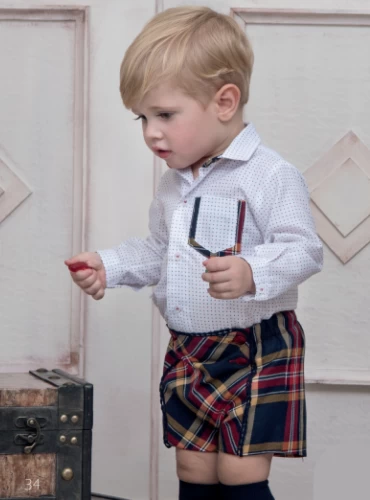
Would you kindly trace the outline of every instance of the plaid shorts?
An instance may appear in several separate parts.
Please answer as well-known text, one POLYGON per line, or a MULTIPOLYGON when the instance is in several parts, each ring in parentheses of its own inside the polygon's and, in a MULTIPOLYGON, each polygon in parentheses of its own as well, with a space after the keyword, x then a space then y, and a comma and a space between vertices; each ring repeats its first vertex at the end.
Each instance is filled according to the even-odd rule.
POLYGON ((196 451, 215 452, 219 451, 239 456, 267 453, 285 457, 306 457, 306 413, 304 379, 304 360, 305 340, 304 333, 293 311, 277 313, 269 319, 246 329, 232 329, 224 331, 198 334, 188 334, 172 331, 164 363, 164 370, 160 385, 161 405, 163 414, 164 442, 166 446, 196 451))

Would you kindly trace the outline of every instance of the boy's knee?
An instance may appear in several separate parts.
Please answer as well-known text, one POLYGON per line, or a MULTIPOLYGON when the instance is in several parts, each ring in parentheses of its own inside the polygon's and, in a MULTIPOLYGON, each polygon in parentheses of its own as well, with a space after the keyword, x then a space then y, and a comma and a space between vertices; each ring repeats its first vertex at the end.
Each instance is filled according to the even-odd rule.
POLYGON ((257 455, 244 457, 240 457, 219 452, 217 468, 217 474, 220 482, 225 485, 239 485, 257 483, 268 479, 270 472, 272 457, 273 455, 269 454, 257 455))
POLYGON ((176 462, 178 478, 182 481, 199 484, 214 484, 218 483, 217 468, 217 453, 196 452, 187 450, 176 450, 176 462))

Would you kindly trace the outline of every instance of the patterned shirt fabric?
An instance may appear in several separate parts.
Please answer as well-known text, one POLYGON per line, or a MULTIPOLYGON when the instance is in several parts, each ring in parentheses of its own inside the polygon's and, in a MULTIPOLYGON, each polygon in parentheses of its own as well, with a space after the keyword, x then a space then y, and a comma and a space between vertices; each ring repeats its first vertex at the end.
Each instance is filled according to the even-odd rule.
POLYGON ((148 285, 155 285, 153 300, 170 328, 179 332, 196 333, 245 328, 269 318, 275 313, 296 309, 298 296, 298 285, 321 270, 323 262, 323 247, 317 235, 309 204, 309 194, 303 177, 297 169, 263 144, 253 125, 248 124, 221 156, 207 162, 200 168, 198 178, 194 179, 191 167, 181 170, 169 169, 163 176, 150 209, 149 220, 150 236, 146 239, 130 238, 115 248, 99 251, 106 270, 108 288, 127 286, 138 289, 148 285), (190 241, 194 241, 203 248, 214 254, 235 247, 233 254, 246 260, 251 265, 257 293, 230 300, 213 299, 207 291, 209 285, 200 278, 205 269, 202 264, 206 258, 190 241), (242 230, 240 235, 240 201, 245 201, 242 230), (195 235, 194 228, 194 209, 197 210, 195 235))

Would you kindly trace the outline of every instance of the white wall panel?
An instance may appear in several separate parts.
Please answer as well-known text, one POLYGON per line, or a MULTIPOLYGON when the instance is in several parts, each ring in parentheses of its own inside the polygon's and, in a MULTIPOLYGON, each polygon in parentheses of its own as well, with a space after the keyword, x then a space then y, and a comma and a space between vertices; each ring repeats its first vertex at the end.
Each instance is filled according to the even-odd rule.
POLYGON ((66 368, 77 373, 81 365, 82 313, 79 304, 79 295, 72 287, 63 262, 66 255, 81 247, 84 194, 82 187, 84 164, 84 98, 85 72, 84 49, 86 20, 84 10, 71 9, 22 11, 14 9, 0 9, 0 36, 1 58, 0 99, 0 183, 3 192, 0 198, 0 239, 1 243, 0 320, 2 347, 0 354, 0 371, 14 371, 40 367, 40 363, 66 368))
POLYGON ((245 116, 254 122, 267 144, 276 149, 305 174, 311 192, 312 206, 319 234, 325 243, 325 266, 322 273, 301 286, 299 316, 308 336, 307 378, 311 380, 325 380, 329 382, 370 383, 370 337, 368 327, 370 320, 370 309, 367 305, 366 283, 370 282, 370 270, 364 269, 363 260, 370 259, 370 171, 368 164, 370 157, 370 124, 367 118, 370 114, 370 101, 368 90, 370 83, 370 61, 367 56, 370 43, 370 15, 324 10, 278 10, 234 9, 235 14, 245 26, 254 48, 256 60, 251 88, 251 100, 245 116), (348 351, 349 334, 353 345, 361 345, 361 349, 348 351), (346 293, 338 293, 344 284, 346 293), (361 273, 363 288, 357 278, 361 273), (323 350, 323 340, 327 347, 323 350))
POLYGON ((18 356, 21 371, 43 364, 50 368, 60 363, 64 368, 72 368, 63 353, 71 346, 70 336, 71 322, 86 335, 84 339, 77 338, 77 348, 85 353, 85 377, 94 384, 95 394, 94 414, 93 490, 127 498, 145 500, 149 498, 150 442, 151 301, 149 289, 139 294, 126 289, 109 291, 103 301, 97 302, 80 296, 63 264, 64 259, 81 250, 111 247, 129 236, 146 236, 147 217, 153 191, 153 160, 142 139, 141 127, 123 107, 119 93, 119 68, 125 50, 146 21, 154 14, 155 2, 120 0, 64 0, 62 8, 56 0, 45 2, 33 1, 31 11, 29 0, 0 0, 0 18, 8 15, 8 19, 0 23, 0 58, 2 62, 0 89, 0 149, 7 153, 9 164, 30 189, 30 196, 0 224, 1 260, 0 294, 3 302, 4 288, 7 295, 7 306, 0 309, 6 318, 6 335, 1 321, 1 366, 6 371, 18 369, 12 362, 18 356), (9 21, 9 11, 19 10, 17 15, 28 19, 36 11, 49 18, 76 6, 86 11, 86 87, 76 91, 85 62, 76 45, 76 21, 67 22, 9 21), (87 108, 82 122, 75 122, 76 108, 86 100, 87 108), (86 126, 86 140, 78 141, 76 134, 86 126), (83 199, 82 171, 85 167, 86 200, 83 199))

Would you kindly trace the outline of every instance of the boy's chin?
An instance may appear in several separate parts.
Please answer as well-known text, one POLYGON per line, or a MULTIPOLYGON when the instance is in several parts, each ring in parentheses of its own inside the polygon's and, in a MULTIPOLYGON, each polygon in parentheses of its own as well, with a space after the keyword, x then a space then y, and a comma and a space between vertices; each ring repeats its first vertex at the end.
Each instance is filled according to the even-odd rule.
POLYGON ((167 166, 171 169, 178 170, 182 170, 189 167, 187 166, 189 165, 183 165, 174 163, 170 161, 166 162, 167 166))

